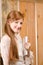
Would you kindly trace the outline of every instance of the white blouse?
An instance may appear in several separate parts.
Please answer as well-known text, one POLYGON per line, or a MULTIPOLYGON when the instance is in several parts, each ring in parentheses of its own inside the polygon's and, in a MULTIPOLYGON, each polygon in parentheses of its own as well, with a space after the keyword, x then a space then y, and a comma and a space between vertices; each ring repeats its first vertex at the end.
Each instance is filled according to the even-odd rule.
MULTIPOLYGON (((2 38, 1 41, 1 57, 2 55, 4 65, 9 65, 9 52, 11 39, 10 38, 6 33, 2 38)), ((20 34, 15 34, 15 37, 14 38, 17 44, 18 52, 20 58, 20 56, 23 57, 23 55, 27 55, 27 51, 24 47, 22 43, 22 37, 21 39, 20 34)), ((31 52, 29 53, 31 54, 31 52)), ((31 55, 30 56, 31 56, 34 54, 31 55)), ((30 58, 31 58, 32 57, 30 57, 30 58)))
POLYGON ((10 42, 11 41, 8 35, 7 34, 3 36, 1 40, 1 55, 3 60, 3 64, 6 65, 8 65, 9 61, 8 58, 9 60, 9 54, 10 42))
POLYGON ((20 32, 19 34, 15 34, 15 37, 18 39, 15 39, 17 43, 18 51, 19 56, 20 56, 24 57, 22 56, 27 55, 27 50, 24 48, 22 39, 20 35, 20 32))

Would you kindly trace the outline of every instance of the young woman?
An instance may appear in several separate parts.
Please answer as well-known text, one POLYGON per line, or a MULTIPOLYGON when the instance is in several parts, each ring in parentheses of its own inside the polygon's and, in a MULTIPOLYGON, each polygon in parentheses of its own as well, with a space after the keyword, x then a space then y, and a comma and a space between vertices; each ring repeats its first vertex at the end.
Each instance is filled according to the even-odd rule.
POLYGON ((3 65, 31 65, 33 61, 33 54, 30 50, 29 52, 29 44, 28 43, 23 45, 21 36, 20 35, 20 31, 22 27, 22 22, 23 24, 24 17, 22 13, 18 11, 12 11, 8 14, 5 26, 5 34, 2 38, 1 43, 1 54, 3 61, 3 65))

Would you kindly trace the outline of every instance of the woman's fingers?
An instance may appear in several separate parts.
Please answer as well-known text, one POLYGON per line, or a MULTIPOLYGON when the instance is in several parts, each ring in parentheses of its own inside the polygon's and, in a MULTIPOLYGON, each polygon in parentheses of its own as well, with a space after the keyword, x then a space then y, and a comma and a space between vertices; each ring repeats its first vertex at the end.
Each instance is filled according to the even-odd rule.
POLYGON ((29 49, 31 45, 30 43, 25 43, 24 46, 26 49, 29 49))

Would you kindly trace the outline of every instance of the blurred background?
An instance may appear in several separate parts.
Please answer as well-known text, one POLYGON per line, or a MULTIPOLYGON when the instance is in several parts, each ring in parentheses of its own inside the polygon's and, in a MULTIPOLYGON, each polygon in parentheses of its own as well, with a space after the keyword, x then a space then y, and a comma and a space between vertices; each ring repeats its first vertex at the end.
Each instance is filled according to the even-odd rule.
POLYGON ((2 0, 0 3, 2 3, 2 6, 0 10, 0 14, 2 15, 0 16, 0 40, 2 36, 4 35, 5 32, 4 32, 4 26, 6 22, 6 17, 7 17, 7 15, 11 10, 18 10, 18 11, 21 11, 24 14, 24 22, 23 22, 23 25, 21 30, 21 35, 23 39, 26 35, 28 36, 30 44, 31 43, 31 50, 33 51, 34 54, 34 65, 43 65, 43 51, 42 50, 43 50, 43 1, 40 1, 40 0, 36 0, 36 2, 34 0, 32 1, 32 0, 2 0), (2 30, 2 32, 1 31, 2 30), (2 14, 1 13, 2 13, 2 14))

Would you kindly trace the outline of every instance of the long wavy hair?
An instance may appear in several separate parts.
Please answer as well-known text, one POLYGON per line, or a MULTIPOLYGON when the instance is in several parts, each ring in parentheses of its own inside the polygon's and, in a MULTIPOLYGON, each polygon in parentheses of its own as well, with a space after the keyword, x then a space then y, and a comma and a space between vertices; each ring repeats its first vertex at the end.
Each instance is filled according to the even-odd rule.
POLYGON ((13 32, 8 24, 9 21, 11 21, 11 22, 15 20, 24 19, 24 17, 22 13, 18 11, 14 11, 14 10, 10 12, 8 13, 10 14, 8 14, 5 26, 5 32, 11 39, 10 49, 9 56, 9 60, 13 60, 14 62, 18 59, 19 59, 18 51, 16 42, 14 38, 14 32, 13 32))

